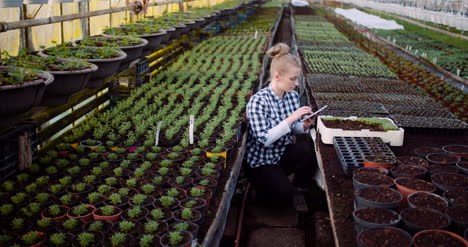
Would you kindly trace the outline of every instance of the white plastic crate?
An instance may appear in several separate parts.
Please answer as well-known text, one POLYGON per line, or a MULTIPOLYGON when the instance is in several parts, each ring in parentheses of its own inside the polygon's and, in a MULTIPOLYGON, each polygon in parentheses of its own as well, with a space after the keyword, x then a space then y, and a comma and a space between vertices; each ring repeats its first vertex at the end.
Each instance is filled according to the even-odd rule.
MULTIPOLYGON (((329 128, 325 127, 321 119, 325 117, 334 117, 332 116, 319 116, 317 128, 319 133, 320 133, 322 142, 326 144, 333 144, 333 137, 337 136, 352 137, 380 137, 385 143, 389 143, 391 147, 392 146, 402 146, 404 138, 404 129, 400 127, 398 130, 380 131, 372 131, 367 129, 359 130, 348 130, 329 128)), ((358 119, 354 115, 343 119, 358 119)), ((379 118, 391 121, 396 127, 397 125, 389 118, 379 118)))

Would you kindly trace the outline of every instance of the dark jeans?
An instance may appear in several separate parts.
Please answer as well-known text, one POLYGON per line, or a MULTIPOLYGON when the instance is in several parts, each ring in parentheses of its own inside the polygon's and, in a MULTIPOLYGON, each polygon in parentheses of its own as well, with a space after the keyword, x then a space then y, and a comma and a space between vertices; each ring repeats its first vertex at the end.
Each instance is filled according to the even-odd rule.
POLYGON ((311 145, 306 145, 290 144, 287 147, 278 165, 263 165, 256 168, 252 168, 246 163, 246 174, 250 182, 255 186, 257 193, 257 198, 263 201, 276 205, 289 205, 292 201, 294 194, 295 187, 304 188, 311 184, 312 180, 313 174, 317 166, 317 163, 315 151, 311 145), (293 173, 294 173, 294 178, 292 184, 287 177, 293 173))

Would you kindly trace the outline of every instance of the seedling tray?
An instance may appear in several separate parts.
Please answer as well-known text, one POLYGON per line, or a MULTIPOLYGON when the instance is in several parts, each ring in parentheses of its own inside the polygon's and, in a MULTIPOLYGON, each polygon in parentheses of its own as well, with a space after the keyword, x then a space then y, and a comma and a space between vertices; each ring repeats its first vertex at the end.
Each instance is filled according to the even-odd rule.
POLYGON ((458 119, 438 117, 427 117, 417 116, 395 115, 391 115, 392 119, 394 119, 397 124, 402 127, 417 128, 445 129, 449 129, 468 130, 468 124, 458 119))
POLYGON ((351 176, 353 170, 364 166, 364 155, 379 155, 383 154, 395 157, 395 156, 388 146, 383 142, 381 138, 377 137, 353 137, 335 136, 333 139, 333 144, 339 160, 345 174, 351 176))
POLYGON ((316 102, 319 108, 323 107, 324 105, 328 105, 328 110, 352 111, 355 111, 364 113, 385 114, 389 114, 387 110, 382 104, 378 103, 369 102, 361 101, 342 101, 316 100, 316 102))
MULTIPOLYGON (((400 128, 398 130, 378 131, 373 131, 365 129, 359 130, 347 130, 335 128, 329 128, 324 125, 321 118, 328 117, 334 117, 332 116, 318 116, 318 122, 317 127, 318 131, 321 135, 321 139, 323 143, 328 144, 333 144, 333 137, 337 136, 364 137, 380 137, 386 143, 388 143, 392 146, 402 146, 404 138, 404 129, 400 128)), ((346 119, 352 120, 356 119, 356 116, 345 118, 346 119)), ((390 118, 380 118, 390 121, 395 124, 390 118)))
POLYGON ((398 105, 383 105, 389 110, 390 114, 399 115, 415 116, 426 117, 432 117, 443 118, 456 119, 456 116, 444 108, 439 109, 432 107, 409 106, 405 105, 406 106, 398 105))

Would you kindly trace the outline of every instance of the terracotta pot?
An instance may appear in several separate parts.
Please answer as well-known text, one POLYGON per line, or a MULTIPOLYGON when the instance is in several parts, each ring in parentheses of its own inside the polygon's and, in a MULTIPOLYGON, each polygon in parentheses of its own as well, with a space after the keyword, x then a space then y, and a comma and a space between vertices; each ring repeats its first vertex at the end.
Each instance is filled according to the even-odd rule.
MULTIPOLYGON (((388 160, 381 161, 383 162, 377 161, 375 161, 375 159, 381 157, 378 155, 371 155, 367 156, 364 156, 364 167, 380 167, 388 169, 392 168, 395 164, 396 163, 396 159, 395 158, 391 158, 387 161, 388 160)), ((388 158, 388 156, 383 156, 382 159, 384 158, 388 158)))
POLYGON ((110 221, 115 224, 116 223, 118 222, 120 218, 122 213, 122 209, 119 208, 114 206, 110 206, 117 210, 117 213, 113 214, 115 215, 107 216, 99 215, 100 209, 98 208, 92 212, 93 218, 96 220, 106 220, 110 221))
POLYGON ((81 220, 83 222, 87 222, 92 219, 93 216, 93 212, 97 209, 95 207, 91 205, 87 205, 88 207, 92 209, 93 210, 89 213, 85 215, 81 216, 75 216, 71 215, 73 208, 71 208, 67 214, 68 218, 75 218, 81 220))
POLYGON ((428 182, 420 179, 404 177, 400 177, 393 180, 399 192, 403 195, 404 199, 405 200, 406 200, 408 195, 414 192, 423 191, 421 190, 416 190, 408 188, 400 184, 402 180, 414 179, 415 180, 422 183, 427 183, 425 184, 431 185, 432 188, 429 190, 424 192, 435 192, 437 188, 431 183, 428 182))
POLYGON ((38 247, 40 246, 45 242, 46 238, 46 234, 42 232, 38 232, 38 237, 39 235, 42 239, 41 241, 33 245, 29 245, 28 247, 38 247))
MULTIPOLYGON (((60 207, 65 209, 65 213, 62 215, 56 217, 52 217, 51 219, 56 222, 60 222, 66 219, 67 219, 67 215, 70 209, 69 207, 62 205, 60 205, 60 207)), ((50 218, 44 215, 48 209, 46 207, 41 213, 42 220, 43 219, 50 218)))
POLYGON ((425 245, 421 245, 420 243, 420 239, 426 235, 426 234, 434 232, 449 236, 452 238, 457 240, 461 244, 466 246, 467 247, 468 247, 468 242, 460 236, 454 233, 448 231, 435 229, 430 229, 428 230, 424 230, 419 232, 414 235, 413 240, 413 246, 416 247, 428 247, 425 245))

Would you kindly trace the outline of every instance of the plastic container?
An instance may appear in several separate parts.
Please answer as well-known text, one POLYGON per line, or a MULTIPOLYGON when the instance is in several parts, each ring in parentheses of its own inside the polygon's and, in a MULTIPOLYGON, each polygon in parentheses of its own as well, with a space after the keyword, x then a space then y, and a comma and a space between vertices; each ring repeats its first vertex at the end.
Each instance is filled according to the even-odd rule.
POLYGON ((387 176, 381 174, 375 173, 358 173, 353 175, 353 183, 354 189, 357 189, 362 187, 366 187, 379 186, 386 187, 388 188, 393 186, 393 179, 387 176))
POLYGON ((426 154, 426 159, 431 163, 436 164, 451 165, 455 164, 460 161, 460 157, 454 155, 441 153, 432 153, 427 155, 426 154))
POLYGON ((426 167, 428 167, 429 163, 428 161, 422 158, 414 156, 401 156, 396 158, 397 159, 396 164, 399 165, 416 165, 426 167))
POLYGON ((427 200, 425 201, 437 201, 437 200, 444 205, 439 207, 435 205, 429 206, 427 207, 430 208, 441 211, 441 212, 445 212, 445 209, 449 206, 449 202, 444 198, 434 193, 419 191, 420 192, 415 192, 410 194, 407 199, 408 199, 408 206, 411 208, 420 208, 424 206, 420 205, 421 204, 416 205, 412 202, 412 198, 416 197, 414 196, 419 196, 424 195, 427 200))
POLYGON ((450 218, 455 225, 458 233, 463 234, 464 230, 468 227, 468 220, 466 220, 466 216, 468 215, 468 204, 459 204, 457 205, 453 205, 449 207, 445 210, 445 214, 450 218))
POLYGON ((444 152, 441 148, 435 147, 431 147, 428 146, 424 147, 419 147, 414 149, 413 151, 415 155, 421 158, 426 158, 427 155, 433 153, 444 153, 444 152))
POLYGON ((406 199, 412 193, 420 191, 425 191, 423 190, 417 190, 409 188, 401 184, 402 181, 407 180, 412 180, 415 182, 420 183, 424 183, 428 185, 428 187, 432 187, 424 192, 435 192, 437 188, 432 184, 426 181, 420 179, 414 178, 405 177, 402 177, 394 179, 394 182, 398 190, 403 196, 406 199))
POLYGON ((354 211, 353 212, 353 218, 355 222, 355 229, 359 232, 360 232, 369 228, 383 227, 392 226, 397 226, 401 220, 401 216, 397 213, 395 211, 383 208, 361 208, 363 209, 358 209, 354 211), (388 214, 392 214, 395 219, 388 223, 375 223, 368 221, 365 220, 358 217, 358 213, 364 210, 371 210, 377 213, 381 214, 385 213, 388 214))
MULTIPOLYGON (((333 117, 331 116, 319 116, 318 119, 317 130, 321 135, 321 139, 323 143, 328 144, 333 144, 333 137, 337 136, 358 137, 380 137, 385 143, 389 143, 392 146, 402 146, 404 137, 404 131, 401 127, 397 130, 379 131, 373 131, 365 129, 361 130, 347 130, 331 128, 326 127, 322 122, 322 118, 327 117, 333 117)), ((394 123, 392 119, 388 118, 380 118, 390 121, 394 123)), ((355 119, 358 117, 350 117, 345 119, 355 119)))
POLYGON ((465 191, 461 189, 457 190, 454 190, 446 191, 443 193, 443 197, 448 201, 450 205, 463 204, 468 203, 468 191, 465 191))
POLYGON ((430 229, 443 229, 447 228, 450 224, 451 223, 450 218, 440 211, 428 208, 408 208, 403 210, 400 214, 406 230, 411 233, 415 233, 423 230, 430 229), (423 212, 427 214, 432 214, 431 219, 434 219, 434 217, 439 217, 444 221, 447 223, 437 226, 426 226, 418 225, 414 222, 410 222, 406 217, 416 214, 418 212, 423 212))
POLYGON ((413 165, 403 165, 401 166, 396 166, 394 167, 390 170, 392 175, 394 178, 403 177, 411 177, 420 178, 420 179, 424 178, 427 172, 427 169, 421 166, 413 165), (416 175, 416 173, 412 174, 409 172, 405 172, 405 170, 409 170, 414 171, 418 170, 419 171, 416 175))
POLYGON ((392 227, 379 227, 377 228, 371 228, 363 231, 357 235, 357 243, 359 247, 370 247, 383 246, 385 243, 387 247, 388 246, 408 247, 412 246, 412 238, 410 234, 405 231, 398 228, 392 227), (382 242, 376 241, 374 240, 368 243, 364 240, 367 238, 377 237, 375 236, 382 236, 381 239, 382 242), (403 244, 395 240, 397 235, 402 239, 407 239, 402 241, 407 243, 403 244))
POLYGON ((364 188, 360 188, 355 191, 356 207, 358 208, 373 207, 378 208, 395 209, 399 207, 403 198, 402 194, 394 189, 381 187, 366 187, 364 188), (394 201, 384 202, 380 202, 372 201, 364 198, 359 194, 368 189, 375 190, 382 190, 382 192, 388 192, 394 194, 398 199, 394 201))
POLYGON ((368 156, 364 156, 364 167, 380 167, 388 169, 392 168, 396 163, 396 159, 395 158, 391 156, 379 155, 366 155, 368 156))
POLYGON ((442 147, 443 150, 449 154, 461 157, 468 157, 468 145, 452 144, 454 145, 447 145, 442 147))
POLYGON ((464 175, 455 173, 438 173, 431 176, 431 180, 434 185, 439 189, 442 191, 454 190, 459 189, 468 189, 468 177, 464 175))
POLYGON ((464 174, 468 175, 468 161, 461 161, 456 163, 456 167, 460 169, 464 174))

